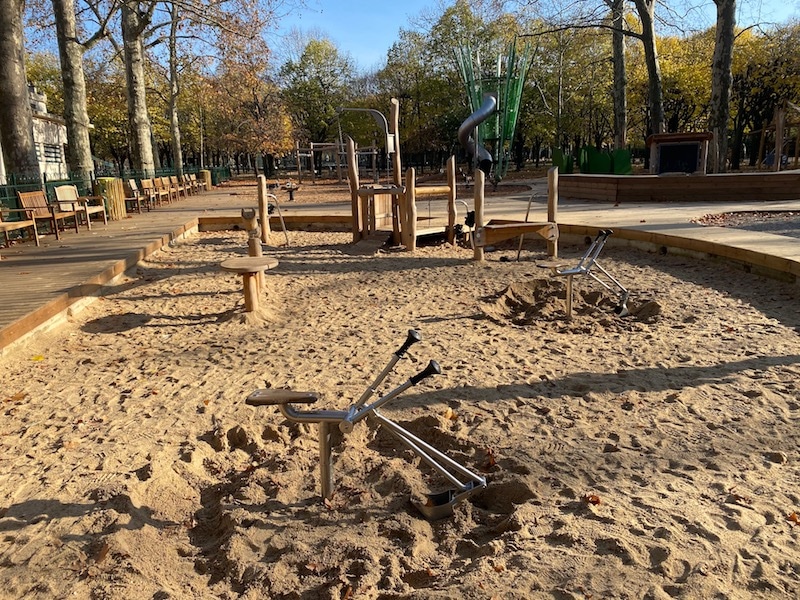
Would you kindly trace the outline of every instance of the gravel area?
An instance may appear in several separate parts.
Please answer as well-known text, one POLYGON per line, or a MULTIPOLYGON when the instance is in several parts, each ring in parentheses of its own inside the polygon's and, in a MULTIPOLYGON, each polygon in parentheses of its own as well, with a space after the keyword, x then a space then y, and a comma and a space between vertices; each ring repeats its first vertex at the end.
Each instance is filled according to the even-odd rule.
POLYGON ((783 212, 737 212, 713 214, 706 215, 695 222, 702 225, 724 227, 763 232, 791 237, 800 238, 800 212, 791 211, 783 212))

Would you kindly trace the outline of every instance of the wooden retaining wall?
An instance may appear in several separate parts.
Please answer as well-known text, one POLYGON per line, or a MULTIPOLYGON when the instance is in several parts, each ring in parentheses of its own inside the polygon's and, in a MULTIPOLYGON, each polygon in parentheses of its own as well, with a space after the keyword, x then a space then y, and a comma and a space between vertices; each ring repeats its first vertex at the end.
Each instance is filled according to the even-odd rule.
POLYGON ((666 175, 631 175, 625 176, 577 174, 559 176, 559 197, 564 199, 608 201, 612 203, 685 201, 763 201, 792 200, 800 198, 800 170, 778 172, 695 175, 672 174, 666 175))

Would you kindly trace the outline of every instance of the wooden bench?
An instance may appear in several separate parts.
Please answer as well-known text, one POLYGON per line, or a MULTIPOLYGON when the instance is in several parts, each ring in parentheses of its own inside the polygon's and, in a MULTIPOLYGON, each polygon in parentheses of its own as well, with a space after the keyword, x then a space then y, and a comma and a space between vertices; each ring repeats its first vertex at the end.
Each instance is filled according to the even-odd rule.
POLYGON ((0 212, 0 229, 3 233, 6 247, 10 244, 10 239, 8 233, 15 230, 25 230, 30 229, 33 238, 37 247, 40 243, 35 221, 33 218, 32 211, 28 209, 16 210, 18 209, 10 209, 5 211, 10 213, 15 212, 20 213, 24 213, 25 218, 17 221, 4 221, 0 212))
POLYGON ((78 213, 73 210, 61 210, 59 206, 52 205, 48 202, 44 191, 39 190, 30 192, 17 192, 21 208, 30 210, 33 219, 37 226, 39 222, 47 222, 53 231, 57 239, 60 239, 58 222, 62 221, 66 227, 66 220, 71 218, 74 222, 75 233, 79 233, 79 222, 78 213))
POLYGON ((76 185, 64 185, 55 187, 54 189, 59 209, 65 211, 74 211, 85 218, 88 230, 91 230, 91 215, 97 214, 101 215, 105 225, 109 224, 105 204, 105 199, 101 196, 79 196, 76 185))

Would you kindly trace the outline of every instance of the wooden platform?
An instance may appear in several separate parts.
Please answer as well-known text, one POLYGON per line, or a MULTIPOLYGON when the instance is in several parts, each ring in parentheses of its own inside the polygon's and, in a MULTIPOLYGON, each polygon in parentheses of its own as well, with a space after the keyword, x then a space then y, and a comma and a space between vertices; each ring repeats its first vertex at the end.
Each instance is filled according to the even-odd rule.
POLYGON ((607 201, 613 203, 681 201, 724 201, 728 202, 745 201, 792 200, 800 198, 800 170, 790 171, 754 173, 737 173, 702 175, 669 174, 657 175, 630 175, 626 176, 577 174, 559 176, 559 196, 563 199, 607 201))

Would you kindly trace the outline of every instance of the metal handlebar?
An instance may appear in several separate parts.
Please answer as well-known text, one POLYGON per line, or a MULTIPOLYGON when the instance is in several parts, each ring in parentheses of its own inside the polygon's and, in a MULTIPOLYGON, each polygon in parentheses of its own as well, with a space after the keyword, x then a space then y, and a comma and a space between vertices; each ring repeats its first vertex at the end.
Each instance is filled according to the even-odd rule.
POLYGON ((415 343, 420 342, 422 338, 420 333, 416 330, 408 330, 407 338, 400 348, 393 354, 399 358, 402 358, 410 347, 415 343))
POLYGON ((431 360, 426 368, 418 374, 411 377, 410 380, 413 385, 415 385, 429 376, 441 374, 442 372, 441 368, 437 361, 431 360))

